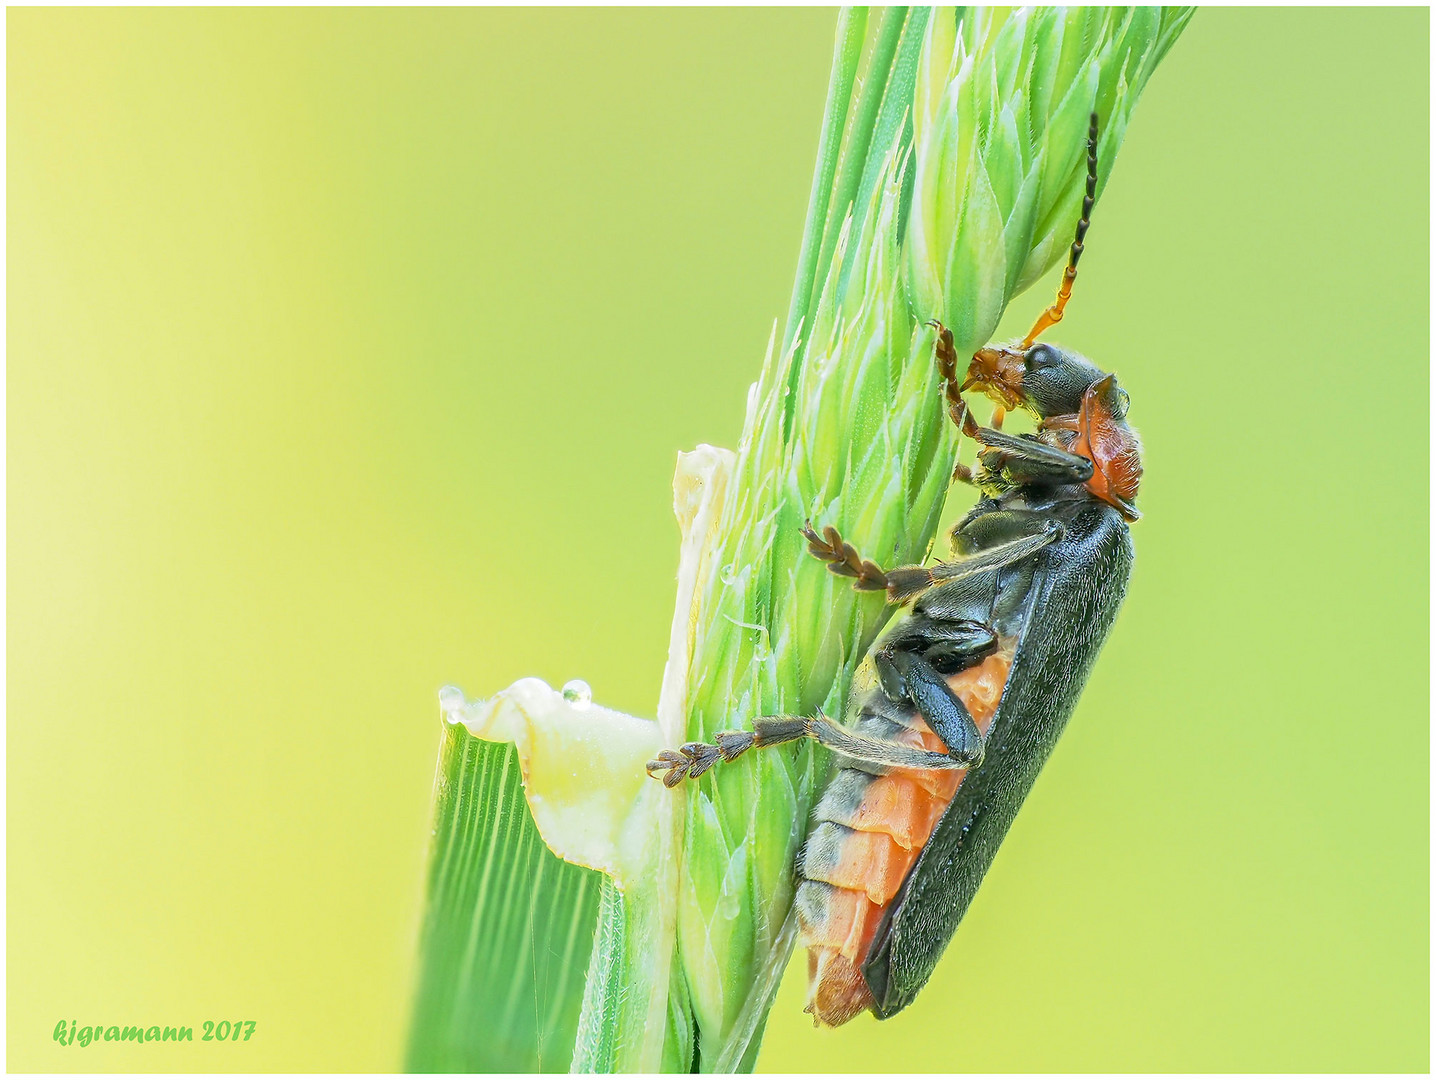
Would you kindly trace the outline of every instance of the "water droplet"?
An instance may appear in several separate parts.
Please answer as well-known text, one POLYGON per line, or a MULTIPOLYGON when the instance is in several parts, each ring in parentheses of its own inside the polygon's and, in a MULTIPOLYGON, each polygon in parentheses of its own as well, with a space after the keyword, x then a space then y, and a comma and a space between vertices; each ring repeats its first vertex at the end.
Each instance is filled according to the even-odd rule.
POLYGON ((565 700, 583 709, 592 703, 592 692, 590 686, 584 680, 574 679, 564 684, 562 688, 562 695, 565 700))

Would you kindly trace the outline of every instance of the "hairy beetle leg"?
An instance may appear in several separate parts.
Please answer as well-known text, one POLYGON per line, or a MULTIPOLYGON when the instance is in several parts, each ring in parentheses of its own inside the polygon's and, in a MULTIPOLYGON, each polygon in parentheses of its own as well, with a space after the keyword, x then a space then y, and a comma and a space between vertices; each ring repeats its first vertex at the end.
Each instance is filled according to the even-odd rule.
MULTIPOLYGON (((940 321, 933 319, 926 324, 935 330, 936 337, 934 353, 940 376, 943 380, 945 397, 951 422, 963 434, 973 438, 977 429, 962 393, 964 385, 958 379, 957 356, 953 335, 940 321)), ((954 464, 952 482, 974 483, 972 469, 958 460, 954 464)), ((998 417, 994 423, 999 427, 1002 419, 998 417)))
MULTIPOLYGON (((1019 538, 989 549, 976 557, 941 563, 931 567, 917 565, 901 566, 885 571, 859 555, 832 526, 825 526, 821 538, 808 522, 802 529, 812 555, 826 563, 830 572, 855 579, 853 589, 859 591, 884 589, 890 604, 905 605, 932 586, 1010 564, 1030 555, 1061 537, 1061 525, 1046 522, 1039 534, 1019 538)), ((1090 477, 1091 463, 1085 459, 1038 444, 990 432, 998 440, 1020 445, 1014 454, 1031 445, 1036 467, 1086 469, 1090 477)))
POLYGON ((726 731, 715 734, 715 743, 688 742, 676 750, 662 750, 657 758, 647 763, 647 771, 651 777, 663 771, 662 779, 666 787, 672 788, 686 779, 697 779, 720 761, 734 761, 752 748, 776 745, 807 736, 808 721, 800 717, 772 716, 756 718, 753 731, 726 731))
POLYGON ((890 741, 856 735, 820 713, 814 717, 773 716, 755 718, 753 731, 718 732, 713 744, 690 742, 675 750, 664 750, 647 766, 650 776, 663 772, 662 780, 666 787, 675 787, 685 779, 696 779, 720 761, 734 761, 752 748, 764 748, 803 738, 811 738, 841 754, 871 764, 902 768, 945 770, 968 768, 981 757, 980 746, 975 757, 968 751, 961 758, 890 741))
POLYGON ((936 333, 934 353, 940 376, 944 384, 944 392, 950 418, 962 434, 972 437, 976 430, 976 423, 971 416, 965 400, 961 395, 965 385, 958 379, 956 350, 952 332, 939 321, 934 318, 927 323, 936 333))
POLYGON ((930 571, 920 566, 903 566, 885 571, 869 560, 863 559, 853 547, 845 541, 833 526, 825 526, 821 538, 808 522, 801 531, 808 542, 810 554, 826 563, 832 574, 854 578, 853 589, 857 591, 886 591, 888 603, 899 605, 904 604, 932 584, 930 571))
POLYGON ((1091 460, 1032 439, 1015 437, 991 428, 978 428, 976 436, 984 448, 980 456, 981 463, 992 473, 1004 473, 1018 484, 1083 484, 1092 478, 1094 465, 1091 460))
POLYGON ((972 556, 938 563, 930 567, 901 567, 889 572, 889 601, 896 604, 907 604, 928 589, 946 582, 958 580, 1019 562, 1062 538, 1065 533, 1061 523, 1055 520, 1039 521, 1038 530, 986 549, 972 556))

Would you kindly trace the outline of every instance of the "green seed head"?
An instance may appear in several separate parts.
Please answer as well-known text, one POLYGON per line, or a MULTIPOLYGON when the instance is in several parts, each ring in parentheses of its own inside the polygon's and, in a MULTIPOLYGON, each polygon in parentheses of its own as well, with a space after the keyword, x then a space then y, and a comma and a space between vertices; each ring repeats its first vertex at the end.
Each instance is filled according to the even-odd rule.
MULTIPOLYGON (((1064 257, 1080 214, 1090 113, 1104 121, 1098 155, 1105 178, 1143 83, 1189 14, 1171 10, 1029 9, 1000 13, 971 9, 960 23, 949 10, 910 14, 905 25, 871 28, 866 60, 887 55, 892 66, 858 81, 885 79, 886 94, 901 96, 901 116, 886 145, 866 140, 873 166, 837 225, 817 294, 786 354, 770 354, 754 390, 708 579, 697 609, 687 737, 710 742, 718 730, 751 727, 754 716, 780 713, 841 715, 855 669, 890 612, 879 595, 857 593, 808 555, 799 531, 805 520, 835 527, 866 556, 887 567, 926 557, 951 475, 955 441, 947 420, 927 320, 935 317, 952 327, 959 350, 970 353, 988 340, 1010 299, 1064 257)), ((828 763, 823 750, 802 744, 722 765, 689 789, 677 938, 703 1069, 741 1061, 752 1020, 750 1000, 781 956, 793 885, 793 865, 828 763)), ((870 113, 891 117, 897 110, 885 99, 870 113)), ((847 132, 845 147, 864 142, 847 132)))

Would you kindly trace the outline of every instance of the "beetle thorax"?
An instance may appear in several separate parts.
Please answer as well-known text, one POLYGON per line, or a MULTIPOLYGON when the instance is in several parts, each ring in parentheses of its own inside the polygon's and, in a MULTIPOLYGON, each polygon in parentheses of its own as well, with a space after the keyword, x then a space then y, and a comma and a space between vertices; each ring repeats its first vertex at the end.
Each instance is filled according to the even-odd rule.
POLYGON ((1072 418, 1049 418, 1044 427, 1072 430, 1074 434, 1068 449, 1093 461, 1093 476, 1085 486, 1090 493, 1117 508, 1127 520, 1134 521, 1141 516, 1134 504, 1142 476, 1141 448, 1137 433, 1125 423, 1126 396, 1116 385, 1115 378, 1109 375, 1090 386, 1084 394, 1080 411, 1072 418), (1120 408, 1113 407, 1119 401, 1120 408))

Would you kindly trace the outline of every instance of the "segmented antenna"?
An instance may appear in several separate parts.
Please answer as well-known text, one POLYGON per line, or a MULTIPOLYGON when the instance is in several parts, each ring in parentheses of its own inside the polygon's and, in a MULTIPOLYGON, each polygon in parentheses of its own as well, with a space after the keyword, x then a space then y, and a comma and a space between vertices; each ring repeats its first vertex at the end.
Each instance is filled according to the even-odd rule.
POLYGON ((1091 114, 1087 147, 1087 180, 1081 215, 1077 225, 1075 239, 1071 247, 1069 258, 1055 303, 1041 314, 1020 347, 1024 350, 1032 346, 1040 334, 1063 318, 1065 306, 1070 298, 1077 271, 1077 265, 1084 248, 1084 239, 1090 223, 1090 216, 1094 204, 1097 179, 1097 162, 1098 116, 1095 111, 1091 114))

